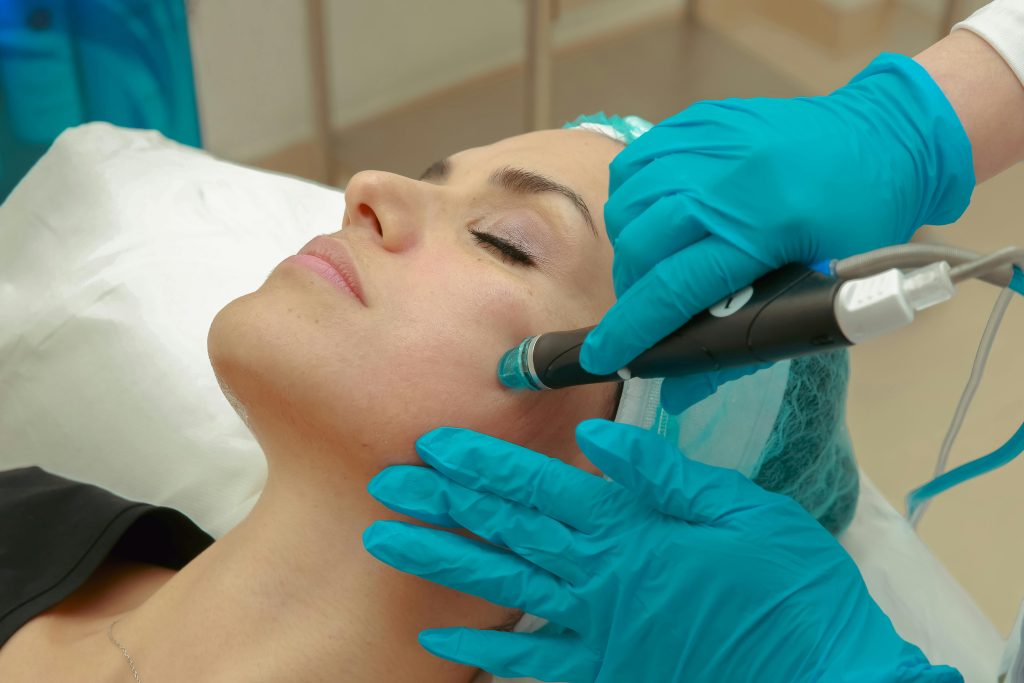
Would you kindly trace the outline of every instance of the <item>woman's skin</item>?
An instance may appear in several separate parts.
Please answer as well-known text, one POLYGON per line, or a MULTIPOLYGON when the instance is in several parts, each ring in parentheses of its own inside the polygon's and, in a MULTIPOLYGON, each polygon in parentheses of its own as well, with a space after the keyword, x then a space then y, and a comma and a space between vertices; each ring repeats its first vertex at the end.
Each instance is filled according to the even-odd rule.
POLYGON ((145 683, 180 681, 467 682, 476 671, 430 656, 416 641, 422 628, 450 626, 498 627, 516 616, 508 609, 393 570, 364 552, 360 535, 373 520, 403 518, 376 503, 365 490, 370 479, 387 465, 421 463, 413 448, 416 437, 442 424, 469 427, 529 446, 594 471, 573 443, 573 427, 584 418, 609 415, 615 387, 602 385, 545 393, 515 393, 501 387, 494 372, 502 352, 532 333, 594 324, 615 299, 610 275, 612 254, 602 220, 610 162, 622 146, 592 132, 555 130, 531 133, 453 155, 443 177, 437 164, 427 179, 415 180, 380 172, 359 173, 348 185, 343 230, 327 237, 340 242, 356 263, 365 304, 304 267, 282 262, 257 291, 231 302, 214 318, 207 341, 211 361, 221 385, 244 414, 268 461, 268 481, 256 506, 240 524, 178 572, 128 563, 109 563, 81 590, 19 631, 9 643, 26 665, 24 680, 73 681, 131 681, 127 662, 107 637, 107 626, 117 617, 114 635, 128 649, 145 683), (592 226, 571 200, 556 191, 526 192, 522 174, 502 186, 490 178, 501 169, 526 169, 569 187, 583 198, 592 226), (509 241, 532 256, 533 266, 514 261, 472 230, 509 241))

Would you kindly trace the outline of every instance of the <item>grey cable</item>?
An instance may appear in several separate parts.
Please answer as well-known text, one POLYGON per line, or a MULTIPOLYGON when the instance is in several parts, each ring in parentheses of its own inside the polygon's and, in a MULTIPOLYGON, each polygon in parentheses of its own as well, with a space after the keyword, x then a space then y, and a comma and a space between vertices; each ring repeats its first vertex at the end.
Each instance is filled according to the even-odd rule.
MULTIPOLYGON (((847 258, 836 262, 834 268, 835 275, 842 279, 849 279, 869 276, 894 267, 903 268, 911 268, 925 266, 938 261, 946 261, 955 267, 989 258, 973 251, 954 246, 923 244, 909 244, 884 248, 847 258)), ((981 269, 976 277, 1001 288, 1006 287, 1013 277, 1013 269, 1009 262, 981 269)))
MULTIPOLYGON (((1017 247, 1007 247, 991 254, 982 255, 967 249, 945 245, 911 244, 884 248, 835 262, 833 268, 834 274, 842 280, 869 276, 891 268, 912 268, 925 266, 938 261, 945 261, 951 265, 950 278, 955 284, 974 277, 1003 288, 994 305, 978 347, 970 375, 962 393, 941 447, 933 476, 937 477, 945 472, 951 450, 965 419, 966 414, 980 384, 995 337, 1014 293, 1008 287, 1014 275, 1014 267, 1024 269, 1024 249, 1017 247)), ((931 502, 926 500, 908 520, 916 528, 931 502)))
POLYGON ((1012 277, 1014 263, 1024 262, 1024 248, 1010 246, 978 259, 958 265, 950 270, 950 278, 955 283, 972 278, 980 278, 987 273, 1000 272, 1004 269, 1009 269, 1010 277, 1012 277))
MULTIPOLYGON (((1012 289, 1004 288, 995 302, 979 344, 969 378, 961 395, 953 417, 941 446, 933 476, 937 477, 944 473, 953 444, 962 426, 968 409, 980 384, 995 338, 1014 293, 1012 289)), ((929 499, 921 504, 909 518, 910 525, 916 528, 931 502, 929 499)))

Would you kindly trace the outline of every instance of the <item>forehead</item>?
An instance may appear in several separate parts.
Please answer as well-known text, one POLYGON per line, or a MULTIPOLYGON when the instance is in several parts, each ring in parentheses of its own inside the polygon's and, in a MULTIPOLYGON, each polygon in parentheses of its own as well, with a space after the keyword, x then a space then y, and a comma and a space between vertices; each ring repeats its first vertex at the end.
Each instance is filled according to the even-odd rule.
POLYGON ((475 176, 486 176, 496 168, 503 166, 515 166, 539 172, 570 187, 583 197, 595 219, 599 219, 607 197, 609 176, 608 166, 616 154, 623 149, 623 145, 602 135, 584 130, 562 130, 539 131, 506 138, 490 145, 466 150, 450 156, 453 180, 457 183, 459 176, 471 179, 475 176))

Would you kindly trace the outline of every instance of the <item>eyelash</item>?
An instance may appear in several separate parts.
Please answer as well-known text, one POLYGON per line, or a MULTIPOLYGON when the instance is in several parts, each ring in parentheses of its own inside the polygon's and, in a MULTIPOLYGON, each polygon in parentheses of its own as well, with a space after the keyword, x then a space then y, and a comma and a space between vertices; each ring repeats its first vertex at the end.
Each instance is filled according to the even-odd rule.
POLYGON ((515 245, 490 233, 476 230, 470 230, 476 241, 487 248, 498 253, 502 260, 524 266, 535 266, 535 260, 531 255, 515 245))

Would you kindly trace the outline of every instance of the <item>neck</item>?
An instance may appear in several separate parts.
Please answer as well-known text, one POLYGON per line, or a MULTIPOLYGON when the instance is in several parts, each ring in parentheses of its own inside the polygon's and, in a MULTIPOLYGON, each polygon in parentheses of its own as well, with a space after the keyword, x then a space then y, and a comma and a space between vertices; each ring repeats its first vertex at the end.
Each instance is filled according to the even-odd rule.
MULTIPOLYGON (((267 484, 258 503, 244 521, 186 566, 137 608, 119 618, 115 635, 131 654, 143 680, 294 681, 428 681, 438 683, 469 681, 475 670, 435 658, 419 646, 416 637, 423 628, 462 625, 484 628, 499 622, 506 612, 498 607, 391 569, 365 553, 360 537, 373 520, 400 518, 376 503, 365 491, 371 474, 341 471, 345 457, 337 452, 316 458, 275 458, 263 444, 271 464, 267 484)), ((107 641, 105 624, 96 641, 102 640, 111 660, 116 659, 122 680, 127 666, 117 649, 107 641)))

